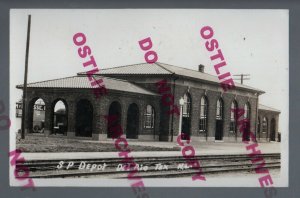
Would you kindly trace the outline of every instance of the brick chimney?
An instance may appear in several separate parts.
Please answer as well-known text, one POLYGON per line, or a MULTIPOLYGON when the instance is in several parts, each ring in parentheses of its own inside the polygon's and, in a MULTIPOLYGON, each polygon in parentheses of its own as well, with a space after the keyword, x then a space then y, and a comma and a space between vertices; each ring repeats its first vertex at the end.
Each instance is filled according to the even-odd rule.
POLYGON ((198 71, 204 73, 204 68, 205 66, 201 64, 198 66, 198 71))

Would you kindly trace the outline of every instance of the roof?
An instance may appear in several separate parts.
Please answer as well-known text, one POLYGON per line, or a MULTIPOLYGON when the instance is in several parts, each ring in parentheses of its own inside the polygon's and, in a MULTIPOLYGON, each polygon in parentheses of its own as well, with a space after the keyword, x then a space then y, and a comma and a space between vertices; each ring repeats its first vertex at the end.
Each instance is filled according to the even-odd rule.
POLYGON ((279 112, 280 114, 280 110, 278 110, 274 108, 270 107, 260 104, 259 103, 259 108, 257 109, 262 110, 268 111, 279 112))
MULTIPOLYGON (((189 69, 168 64, 157 62, 156 62, 152 64, 146 63, 144 63, 129 65, 115 67, 103 69, 96 74, 101 75, 144 75, 150 75, 148 74, 155 75, 170 75, 174 74, 179 76, 190 77, 196 79, 202 80, 215 83, 220 83, 220 81, 217 76, 212 75, 202 72, 200 72, 196 70, 189 69)), ((245 85, 238 83, 235 82, 236 87, 250 90, 255 91, 262 93, 266 93, 264 91, 245 85)), ((80 72, 79 75, 83 75, 86 73, 84 72, 80 72)))
MULTIPOLYGON (((76 88, 89 89, 96 88, 91 86, 91 82, 89 80, 86 76, 71 76, 73 77, 68 77, 51 80, 36 82, 27 84, 28 89, 29 88, 76 88)), ((128 92, 144 94, 149 95, 159 95, 155 93, 145 89, 139 86, 129 82, 125 80, 111 78, 107 77, 99 76, 95 76, 93 77, 97 80, 102 78, 106 88, 106 89, 113 90, 123 91, 128 92)), ((17 88, 21 88, 24 86, 22 85, 17 85, 17 88)))

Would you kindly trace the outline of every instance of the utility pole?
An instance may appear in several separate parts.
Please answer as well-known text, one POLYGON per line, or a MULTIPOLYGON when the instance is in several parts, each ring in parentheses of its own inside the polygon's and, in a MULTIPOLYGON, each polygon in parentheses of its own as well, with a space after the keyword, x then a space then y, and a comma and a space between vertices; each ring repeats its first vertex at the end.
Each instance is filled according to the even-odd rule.
POLYGON ((26 48, 25 61, 25 65, 24 82, 23 88, 22 109, 22 116, 21 133, 21 139, 25 139, 25 122, 26 110, 27 92, 27 83, 28 65, 29 48, 30 38, 30 31, 31 19, 31 15, 28 15, 28 19, 27 34, 26 48))
POLYGON ((250 74, 237 74, 232 76, 238 76, 241 78, 237 78, 233 80, 240 80, 241 84, 243 84, 244 80, 250 80, 250 74))

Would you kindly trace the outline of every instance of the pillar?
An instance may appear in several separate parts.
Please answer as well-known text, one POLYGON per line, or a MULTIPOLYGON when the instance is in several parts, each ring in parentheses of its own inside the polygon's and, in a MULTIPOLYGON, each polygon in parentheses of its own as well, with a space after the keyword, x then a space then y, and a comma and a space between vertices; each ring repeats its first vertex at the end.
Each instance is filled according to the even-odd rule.
POLYGON ((67 136, 70 137, 75 137, 76 133, 75 135, 75 128, 76 116, 76 112, 75 105, 76 107, 75 101, 67 101, 68 105, 68 125, 67 136))

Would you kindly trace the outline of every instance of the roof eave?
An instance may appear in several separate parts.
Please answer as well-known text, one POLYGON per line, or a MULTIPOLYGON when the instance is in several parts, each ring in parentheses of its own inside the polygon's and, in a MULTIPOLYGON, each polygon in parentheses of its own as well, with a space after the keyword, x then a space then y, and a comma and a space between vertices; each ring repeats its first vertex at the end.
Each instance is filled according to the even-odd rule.
MULTIPOLYGON (((200 81, 206 82, 214 85, 220 85, 220 83, 219 82, 215 82, 201 79, 197 78, 190 77, 174 73, 173 74, 174 76, 188 78, 195 80, 200 81)), ((237 89, 250 91, 253 92, 258 93, 258 95, 264 94, 265 92, 261 90, 251 89, 243 87, 236 87, 237 89)))

